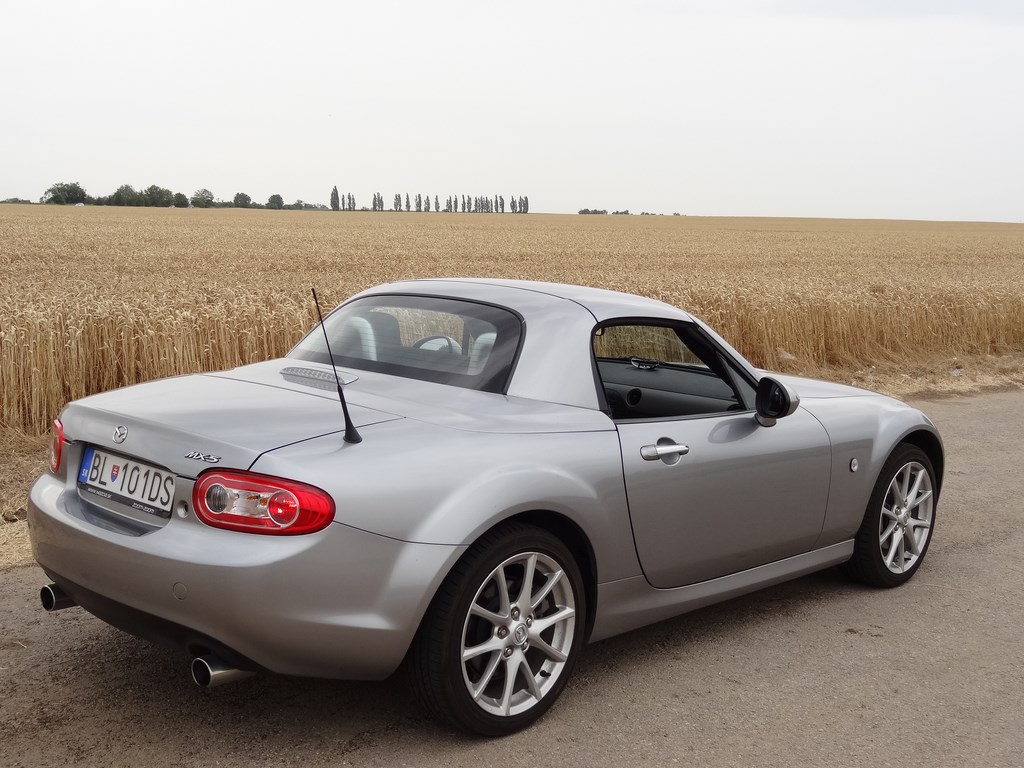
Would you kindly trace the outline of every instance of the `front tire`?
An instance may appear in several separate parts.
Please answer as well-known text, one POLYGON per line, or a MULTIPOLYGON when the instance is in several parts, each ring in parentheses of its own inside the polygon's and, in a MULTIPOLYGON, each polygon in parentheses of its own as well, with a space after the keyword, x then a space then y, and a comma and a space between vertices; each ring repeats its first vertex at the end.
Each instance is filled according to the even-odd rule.
POLYGON ((870 585, 887 588, 898 586, 909 580, 920 566, 927 552, 934 528, 937 488, 932 464, 926 453, 915 445, 903 443, 896 447, 884 465, 874 488, 861 526, 856 536, 854 555, 844 568, 848 575, 870 585))
POLYGON ((511 524, 486 534, 468 550, 441 587, 425 617, 412 650, 412 678, 417 694, 432 714, 459 727, 487 736, 503 736, 523 729, 538 719, 550 708, 566 685, 582 646, 586 614, 585 597, 579 568, 569 549, 550 533, 534 526, 511 524))

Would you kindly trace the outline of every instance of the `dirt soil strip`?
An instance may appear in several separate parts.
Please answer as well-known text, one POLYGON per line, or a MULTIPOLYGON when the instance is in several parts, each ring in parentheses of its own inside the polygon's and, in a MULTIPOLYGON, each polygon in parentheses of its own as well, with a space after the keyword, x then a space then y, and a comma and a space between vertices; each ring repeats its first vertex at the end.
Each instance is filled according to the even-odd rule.
POLYGON ((1024 391, 918 403, 934 418, 945 438, 949 463, 931 552, 910 584, 888 593, 853 585, 831 570, 588 647, 562 702, 527 734, 492 742, 453 733, 422 716, 400 678, 379 684, 322 681, 265 675, 203 693, 187 679, 188 658, 128 637, 77 609, 45 615, 36 603, 44 576, 34 565, 0 571, 0 715, 4 766, 281 766, 474 766, 513 762, 555 766, 696 765, 711 766, 1020 766, 1024 750, 1024 670, 1020 622, 1024 610, 1024 533, 1020 487, 1019 415, 1024 411, 1024 391))

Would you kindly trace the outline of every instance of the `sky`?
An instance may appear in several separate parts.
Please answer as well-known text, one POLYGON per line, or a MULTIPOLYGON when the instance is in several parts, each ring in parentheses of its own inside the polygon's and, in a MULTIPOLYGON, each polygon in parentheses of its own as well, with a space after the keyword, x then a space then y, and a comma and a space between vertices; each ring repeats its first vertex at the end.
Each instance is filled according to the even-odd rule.
POLYGON ((674 0, 569 0, 325 2, 53 0, 47 3, 0 0, 0 196, 38 199, 52 183, 78 181, 92 195, 108 195, 124 183, 139 189, 155 184, 189 195, 203 187, 224 201, 243 191, 259 202, 280 193, 286 202, 327 203, 333 185, 367 207, 375 191, 390 205, 395 193, 450 195, 529 196, 531 212, 573 213, 582 208, 721 216, 789 216, 953 220, 1024 221, 1024 4, 1014 0, 674 0))

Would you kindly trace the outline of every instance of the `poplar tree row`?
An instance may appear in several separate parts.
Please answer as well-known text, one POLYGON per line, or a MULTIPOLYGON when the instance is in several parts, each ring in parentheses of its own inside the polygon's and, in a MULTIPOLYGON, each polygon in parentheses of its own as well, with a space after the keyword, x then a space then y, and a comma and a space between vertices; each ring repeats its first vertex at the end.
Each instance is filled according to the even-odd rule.
MULTIPOLYGON (((413 199, 407 192, 404 196, 396 192, 392 201, 390 210, 398 212, 403 211, 429 212, 496 213, 506 213, 506 200, 502 195, 488 196, 457 195, 448 196, 442 208, 439 196, 435 195, 431 202, 431 196, 418 194, 413 199)), ((330 208, 335 211, 358 211, 354 196, 350 194, 340 195, 335 185, 330 196, 330 208)), ((527 196, 517 197, 512 196, 509 201, 509 212, 514 213, 529 213, 529 200, 527 196)), ((387 211, 382 193, 373 193, 370 211, 387 211)))

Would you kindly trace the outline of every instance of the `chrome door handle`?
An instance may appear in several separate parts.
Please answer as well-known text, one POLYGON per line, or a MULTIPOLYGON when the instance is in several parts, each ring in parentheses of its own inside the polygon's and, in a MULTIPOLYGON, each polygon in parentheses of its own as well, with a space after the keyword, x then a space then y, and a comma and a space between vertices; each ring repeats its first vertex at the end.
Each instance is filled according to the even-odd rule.
POLYGON ((685 445, 681 445, 669 442, 663 443, 660 442, 655 445, 646 445, 641 447, 640 452, 642 458, 647 461, 654 461, 671 456, 682 456, 688 454, 689 450, 689 446, 685 445))

